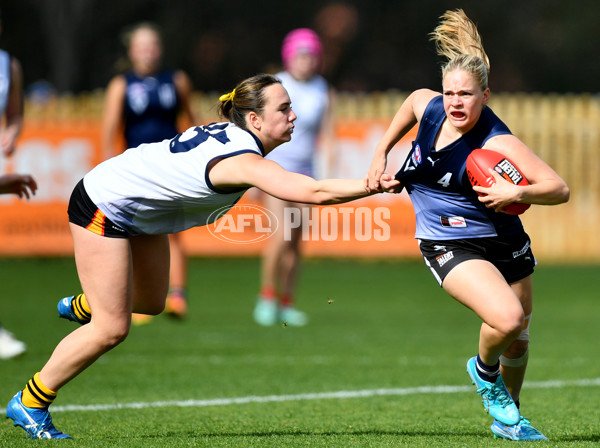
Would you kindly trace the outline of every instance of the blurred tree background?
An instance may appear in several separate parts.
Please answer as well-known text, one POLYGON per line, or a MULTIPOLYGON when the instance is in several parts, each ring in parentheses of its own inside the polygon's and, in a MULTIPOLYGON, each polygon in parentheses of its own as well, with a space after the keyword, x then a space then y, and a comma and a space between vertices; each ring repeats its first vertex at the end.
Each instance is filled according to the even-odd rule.
POLYGON ((477 24, 491 62, 491 89, 497 92, 595 92, 600 75, 600 38, 599 23, 600 3, 596 0, 527 0, 523 1, 479 0, 411 0, 327 1, 305 0, 295 2, 227 0, 3 0, 2 5, 2 31, 0 47, 14 54, 23 64, 26 88, 41 80, 49 82, 58 93, 77 93, 105 87, 108 81, 117 71, 125 53, 121 37, 126 27, 141 21, 153 21, 163 29, 165 66, 187 70, 197 91, 225 91, 243 78, 262 71, 272 71, 279 68, 281 39, 290 29, 307 26, 317 30, 323 38, 326 57, 323 73, 337 89, 356 92, 395 89, 406 91, 421 87, 440 88, 440 62, 428 37, 444 10, 462 8, 477 24))

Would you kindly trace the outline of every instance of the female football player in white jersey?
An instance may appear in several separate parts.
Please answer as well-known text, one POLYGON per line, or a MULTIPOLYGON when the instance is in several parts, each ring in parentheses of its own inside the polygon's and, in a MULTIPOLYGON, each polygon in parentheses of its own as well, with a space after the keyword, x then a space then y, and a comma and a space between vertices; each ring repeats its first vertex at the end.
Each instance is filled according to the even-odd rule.
MULTIPOLYGON (((286 170, 314 177, 314 163, 317 140, 321 136, 322 147, 326 152, 330 152, 332 126, 330 100, 330 90, 325 79, 318 74, 322 57, 322 46, 319 36, 312 29, 300 28, 288 33, 284 38, 281 51, 284 70, 276 74, 288 92, 299 118, 295 121, 294 138, 271 152, 267 158, 278 163, 286 170)), ((262 325, 269 326, 283 321, 292 326, 301 326, 307 323, 307 315, 295 307, 295 294, 300 252, 302 225, 284 231, 283 226, 279 226, 277 230, 268 240, 262 260, 261 287, 253 315, 256 322, 262 325), (284 238, 284 233, 289 233, 289 238, 284 238)), ((286 208, 301 208, 300 204, 282 200, 265 194, 265 206, 283 223, 286 208)))
MULTIPOLYGON (((82 324, 60 342, 46 364, 9 403, 6 414, 34 438, 69 438, 53 426, 48 409, 59 389, 89 366, 103 354, 123 341, 129 332, 132 311, 158 315, 163 309, 169 281, 169 246, 167 234, 212 223, 218 215, 215 211, 234 205, 248 188, 254 186, 280 199, 303 203, 328 204, 344 202, 370 195, 362 180, 316 180, 304 175, 289 172, 263 157, 276 147, 292 138, 296 116, 291 107, 289 96, 277 77, 269 75, 258 75, 243 81, 230 93, 221 97, 220 114, 230 121, 191 128, 172 139, 133 148, 100 164, 87 174, 74 190, 68 208, 70 226, 73 237, 76 263, 83 294, 64 298, 58 304, 59 316, 82 324)), ((390 175, 380 181, 385 191, 399 185, 390 175)))
POLYGON ((535 262, 529 239, 518 217, 500 212, 504 207, 513 202, 550 205, 565 202, 569 199, 569 188, 563 180, 508 129, 486 104, 490 94, 488 86, 489 61, 475 25, 461 10, 447 12, 432 35, 440 55, 448 59, 442 70, 442 94, 424 88, 413 92, 401 106, 384 136, 377 146, 367 181, 369 188, 378 188, 378 178, 385 171, 387 155, 397 141, 418 123, 419 131, 406 162, 396 176, 407 190, 415 209, 417 228, 416 235, 426 263, 441 286, 455 299, 475 312, 483 321, 480 332, 478 355, 468 360, 467 370, 483 399, 485 408, 495 419, 491 428, 495 436, 515 440, 546 440, 545 436, 519 414, 519 397, 528 360, 529 326, 532 310, 532 275, 535 262), (514 186, 490 169, 496 183, 490 188, 473 187, 485 196, 479 198, 464 175, 467 155, 475 148, 496 150, 515 162, 530 182, 528 186, 514 186))

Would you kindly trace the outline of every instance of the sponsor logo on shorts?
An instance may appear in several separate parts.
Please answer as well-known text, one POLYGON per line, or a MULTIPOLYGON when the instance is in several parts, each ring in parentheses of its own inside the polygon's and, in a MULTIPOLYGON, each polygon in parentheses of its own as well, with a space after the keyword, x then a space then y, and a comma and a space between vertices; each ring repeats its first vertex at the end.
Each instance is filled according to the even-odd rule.
POLYGON ((442 226, 445 227, 452 227, 463 228, 467 227, 466 221, 464 217, 458 216, 440 216, 440 221, 442 226))
POLYGON ((434 250, 437 251, 445 252, 446 250, 446 246, 442 245, 434 245, 434 250))
MULTIPOLYGON (((530 246, 530 242, 528 241, 522 249, 518 251, 513 252, 512 256, 514 257, 512 258, 518 258, 518 257, 523 255, 529 250, 530 246)), ((529 258, 528 256, 527 258, 529 258)))
POLYGON ((437 257, 436 256, 436 260, 438 263, 439 267, 441 267, 446 263, 452 259, 453 259, 454 255, 453 256, 453 251, 449 251, 444 254, 437 257))

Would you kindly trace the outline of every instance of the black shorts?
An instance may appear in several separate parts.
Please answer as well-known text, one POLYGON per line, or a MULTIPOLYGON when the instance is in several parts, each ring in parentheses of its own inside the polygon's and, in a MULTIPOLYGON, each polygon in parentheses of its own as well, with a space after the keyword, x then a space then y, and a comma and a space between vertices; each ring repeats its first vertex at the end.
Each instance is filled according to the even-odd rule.
POLYGON ((85 228, 90 231, 99 235, 114 238, 128 238, 130 235, 123 229, 115 224, 109 219, 97 207, 89 197, 84 187, 82 178, 75 187, 70 198, 68 209, 69 222, 85 228))
POLYGON ((489 261, 500 271, 508 283, 514 283, 532 274, 537 263, 531 249, 531 242, 529 236, 523 232, 509 237, 490 237, 441 241, 419 240, 419 245, 425 261, 436 279, 441 286, 446 275, 455 267, 464 261, 478 259, 489 261))

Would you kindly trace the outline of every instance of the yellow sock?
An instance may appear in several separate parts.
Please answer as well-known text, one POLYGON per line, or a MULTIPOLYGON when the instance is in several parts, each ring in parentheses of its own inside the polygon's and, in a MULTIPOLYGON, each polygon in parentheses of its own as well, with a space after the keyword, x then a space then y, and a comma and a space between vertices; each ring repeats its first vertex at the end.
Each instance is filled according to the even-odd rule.
POLYGON ((27 384, 22 393, 22 401, 25 406, 32 408, 44 408, 49 406, 54 400, 56 398, 57 392, 48 389, 40 380, 39 372, 37 372, 27 384))
POLYGON ((79 294, 73 299, 72 304, 72 309, 75 315, 80 319, 89 321, 91 318, 91 311, 87 302, 85 294, 79 294))

